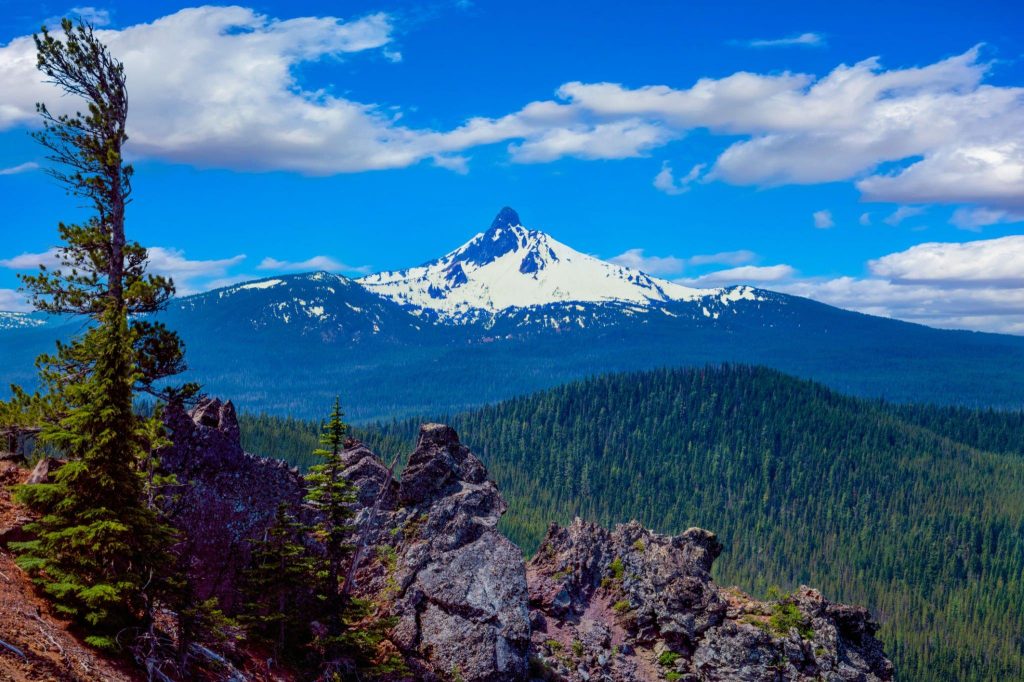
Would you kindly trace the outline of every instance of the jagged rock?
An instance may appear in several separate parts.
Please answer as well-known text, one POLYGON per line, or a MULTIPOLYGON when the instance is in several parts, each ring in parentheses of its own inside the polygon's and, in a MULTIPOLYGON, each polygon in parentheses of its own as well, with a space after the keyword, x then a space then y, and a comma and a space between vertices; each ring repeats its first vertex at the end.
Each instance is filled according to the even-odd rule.
MULTIPOLYGON (((392 594, 391 613, 398 619, 392 638, 406 656, 418 679, 457 678, 467 681, 525 680, 530 629, 525 574, 521 551, 495 529, 506 505, 478 459, 460 442, 453 428, 429 423, 421 428, 418 445, 410 457, 401 480, 385 492, 375 536, 376 544, 395 548, 393 561, 378 561, 359 576, 359 592, 368 595, 392 594)), ((364 507, 372 506, 373 492, 380 491, 387 472, 380 460, 368 462, 362 445, 356 443, 346 450, 347 476, 360 489, 359 498, 364 507)))
POLYGON ((722 548, 713 534, 694 527, 675 537, 654 534, 634 522, 608 530, 578 519, 565 529, 554 524, 528 568, 530 606, 543 614, 546 630, 532 633, 534 658, 549 670, 567 669, 561 674, 569 680, 656 680, 671 672, 680 680, 828 680, 890 681, 894 672, 874 634, 877 629, 865 609, 829 603, 816 591, 802 587, 784 603, 796 607, 801 624, 782 633, 771 617, 782 604, 758 602, 735 590, 720 589, 711 579, 709 569, 722 548))
POLYGON ((237 418, 232 403, 206 398, 188 413, 180 406, 170 405, 165 409, 164 418, 174 445, 159 452, 163 467, 177 476, 179 486, 176 497, 170 504, 170 517, 173 524, 184 532, 187 544, 181 548, 200 599, 216 596, 224 608, 233 608, 241 574, 248 562, 250 540, 262 537, 273 520, 279 501, 285 501, 300 515, 304 491, 302 477, 279 460, 261 458, 244 452, 240 442, 237 418))

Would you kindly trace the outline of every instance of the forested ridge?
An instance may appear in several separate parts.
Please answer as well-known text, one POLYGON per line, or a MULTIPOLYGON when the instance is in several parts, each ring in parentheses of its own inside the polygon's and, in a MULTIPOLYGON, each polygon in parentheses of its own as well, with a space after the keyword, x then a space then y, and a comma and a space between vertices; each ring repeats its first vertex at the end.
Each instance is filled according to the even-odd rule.
MULTIPOLYGON (((1024 678, 1024 423, 1022 414, 922 406, 896 406, 844 396, 818 385, 763 368, 727 366, 603 376, 445 418, 483 459, 511 505, 502 523, 505 532, 530 553, 551 521, 566 522, 576 515, 608 524, 633 518, 663 532, 677 532, 694 525, 716 531, 726 548, 716 567, 716 579, 761 593, 774 584, 789 589, 802 583, 818 587, 830 598, 868 605, 883 624, 881 635, 903 680, 1003 680, 1024 678)), ((265 417, 245 417, 242 428, 247 448, 302 465, 317 425, 265 417)), ((420 420, 406 420, 365 430, 359 435, 380 452, 408 451, 420 420)))

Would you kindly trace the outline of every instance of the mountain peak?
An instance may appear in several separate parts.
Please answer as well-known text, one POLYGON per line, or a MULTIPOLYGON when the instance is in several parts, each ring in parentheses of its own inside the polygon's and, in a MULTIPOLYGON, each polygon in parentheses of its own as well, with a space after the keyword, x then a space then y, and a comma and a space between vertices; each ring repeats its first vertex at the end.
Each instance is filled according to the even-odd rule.
POLYGON ((490 228, 491 231, 509 227, 513 227, 522 225, 518 213, 512 208, 506 206, 501 209, 492 222, 490 228))

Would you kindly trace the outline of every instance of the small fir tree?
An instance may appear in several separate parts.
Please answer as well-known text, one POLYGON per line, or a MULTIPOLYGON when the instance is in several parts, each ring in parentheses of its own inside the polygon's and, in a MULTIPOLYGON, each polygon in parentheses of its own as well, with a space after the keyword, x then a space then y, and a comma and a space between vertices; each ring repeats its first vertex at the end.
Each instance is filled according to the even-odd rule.
POLYGON ((244 602, 239 620, 251 637, 272 647, 275 657, 297 660, 311 640, 310 586, 315 583, 316 568, 304 541, 308 528, 296 519, 285 501, 278 505, 273 523, 268 529, 264 538, 252 544, 250 565, 246 572, 243 586, 244 602))
POLYGON ((344 465, 342 453, 348 432, 340 405, 340 399, 336 398, 330 415, 322 431, 320 438, 321 447, 313 451, 321 462, 311 467, 306 477, 308 489, 306 501, 317 514, 318 519, 313 529, 314 537, 323 545, 325 562, 323 573, 328 596, 333 603, 339 591, 345 568, 353 550, 351 539, 354 528, 352 524, 355 495, 353 487, 343 475, 344 465))

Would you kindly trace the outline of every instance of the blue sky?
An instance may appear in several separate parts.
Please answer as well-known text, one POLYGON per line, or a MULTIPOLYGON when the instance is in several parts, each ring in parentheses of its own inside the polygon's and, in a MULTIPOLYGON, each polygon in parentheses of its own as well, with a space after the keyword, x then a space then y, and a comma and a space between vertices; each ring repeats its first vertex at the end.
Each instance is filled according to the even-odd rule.
POLYGON ((322 266, 351 274, 413 265, 450 250, 484 228, 502 205, 515 206, 525 222, 576 248, 691 284, 750 283, 809 296, 842 306, 940 326, 1024 333, 1024 42, 1024 4, 1004 2, 637 2, 633 3, 531 2, 262 2, 230 7, 161 2, 116 2, 92 6, 0 0, 0 273, 0 308, 23 308, 14 274, 43 259, 56 240, 56 221, 75 219, 75 204, 36 167, 46 163, 26 132, 34 126, 33 101, 71 105, 40 83, 26 60, 32 29, 72 10, 93 18, 129 71, 131 147, 138 174, 128 229, 188 293, 233 280, 322 266))

